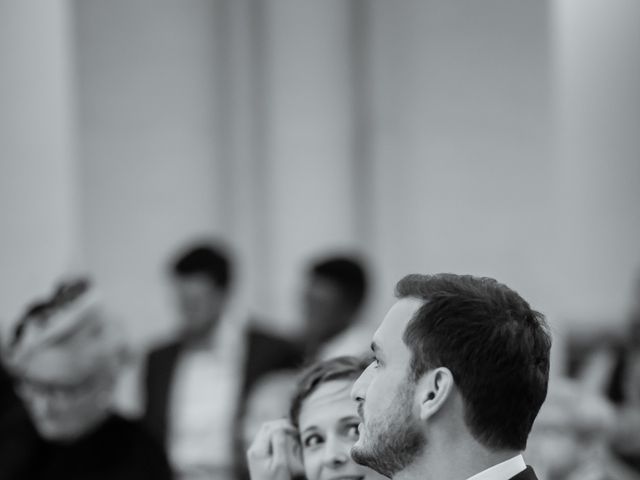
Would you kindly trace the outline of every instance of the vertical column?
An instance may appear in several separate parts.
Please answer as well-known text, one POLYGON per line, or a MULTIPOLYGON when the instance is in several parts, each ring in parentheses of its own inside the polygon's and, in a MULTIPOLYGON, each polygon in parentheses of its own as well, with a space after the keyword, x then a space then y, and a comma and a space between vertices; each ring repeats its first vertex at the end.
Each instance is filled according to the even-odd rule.
POLYGON ((216 3, 216 15, 214 27, 216 38, 217 76, 218 80, 216 94, 218 100, 216 136, 218 140, 218 152, 224 168, 224 187, 226 199, 225 224, 236 256, 237 286, 235 304, 245 311, 239 312, 239 317, 246 318, 246 309, 260 304, 259 297, 270 296, 270 292, 265 292, 264 269, 269 251, 265 230, 268 225, 265 197, 266 188, 264 171, 267 167, 262 148, 265 131, 264 124, 264 59, 262 54, 264 47, 263 27, 264 23, 262 3, 251 0, 224 0, 216 3))
POLYGON ((218 94, 218 37, 215 29, 218 4, 205 0, 195 0, 185 3, 168 0, 142 0, 134 2, 115 0, 107 2, 76 2, 76 37, 78 57, 78 79, 82 198, 83 236, 90 265, 105 288, 112 304, 127 317, 134 337, 147 340, 173 325, 175 317, 164 282, 168 257, 178 247, 195 237, 213 234, 228 238, 230 198, 227 183, 228 158, 220 147, 219 137, 229 130, 216 112, 224 106, 218 94))
POLYGON ((265 26, 264 73, 264 145, 260 160, 266 164, 266 196, 268 221, 264 222, 268 229, 262 233, 270 249, 263 277, 267 283, 263 294, 264 308, 276 318, 288 319, 281 326, 293 325, 304 262, 327 248, 340 249, 354 247, 356 235, 354 225, 352 193, 353 189, 353 134, 350 60, 349 3, 340 1, 277 0, 263 4, 265 26))
POLYGON ((633 0, 613 0, 605 2, 594 0, 562 0, 553 3, 557 121, 557 149, 561 230, 566 298, 566 315, 582 324, 623 321, 626 309, 630 302, 632 281, 640 270, 640 216, 637 209, 640 203, 640 62, 637 47, 640 43, 640 3, 633 0))
POLYGON ((2 234, 0 253, 0 320, 3 324, 12 321, 27 301, 38 295, 48 293, 52 282, 80 260, 75 206, 76 166, 74 155, 74 130, 72 84, 72 51, 70 39, 70 4, 63 0, 54 2, 39 2, 1 1, 0 6, 0 114, 0 230, 2 234))

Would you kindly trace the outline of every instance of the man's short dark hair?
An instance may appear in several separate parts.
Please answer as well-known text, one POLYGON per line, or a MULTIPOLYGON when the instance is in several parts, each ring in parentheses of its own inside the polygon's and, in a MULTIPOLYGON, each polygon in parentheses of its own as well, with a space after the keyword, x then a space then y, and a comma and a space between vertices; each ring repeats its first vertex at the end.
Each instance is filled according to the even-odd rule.
POLYGON ((336 256, 323 259, 314 263, 310 268, 311 275, 323 278, 337 285, 354 311, 358 309, 364 301, 367 291, 368 284, 366 271, 362 262, 355 257, 343 256, 336 256))
POLYGON ((207 243, 195 245, 180 254, 174 261, 172 265, 172 273, 177 277, 182 277, 199 274, 207 277, 219 288, 226 291, 230 284, 232 279, 231 264, 227 251, 222 247, 207 243))
POLYGON ((367 354, 360 357, 350 356, 342 356, 333 358, 313 364, 303 371, 297 384, 292 400, 290 411, 290 421, 298 428, 299 415, 304 402, 320 385, 333 380, 356 380, 371 362, 371 357, 367 354))
POLYGON ((402 338, 412 353, 411 372, 414 382, 430 369, 443 366, 450 370, 464 401, 464 419, 472 435, 481 443, 489 448, 524 450, 534 420, 546 397, 548 381, 551 338, 543 315, 531 309, 528 303, 514 291, 493 279, 450 274, 422 275, 413 274, 402 278, 396 286, 396 296, 400 298, 412 297, 426 301, 410 321, 402 338))

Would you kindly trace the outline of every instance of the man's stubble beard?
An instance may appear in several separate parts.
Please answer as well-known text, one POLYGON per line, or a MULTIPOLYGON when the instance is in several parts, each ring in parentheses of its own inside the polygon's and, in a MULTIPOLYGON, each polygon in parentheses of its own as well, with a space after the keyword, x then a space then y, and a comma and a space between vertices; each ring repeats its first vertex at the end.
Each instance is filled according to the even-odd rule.
POLYGON ((389 478, 406 468, 423 451, 427 440, 412 414, 412 400, 414 395, 415 387, 412 382, 407 381, 399 388, 399 392, 390 404, 399 406, 392 411, 388 411, 384 418, 373 421, 369 419, 367 442, 352 448, 351 455, 356 462, 368 467, 389 478))

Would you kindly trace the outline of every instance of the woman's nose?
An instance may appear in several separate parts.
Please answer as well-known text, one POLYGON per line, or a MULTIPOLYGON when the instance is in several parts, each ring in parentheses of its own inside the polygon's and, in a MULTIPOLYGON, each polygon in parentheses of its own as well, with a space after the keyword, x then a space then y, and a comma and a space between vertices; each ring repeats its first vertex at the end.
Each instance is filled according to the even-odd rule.
POLYGON ((332 468, 338 468, 345 464, 349 461, 350 455, 349 448, 341 442, 337 441, 329 441, 326 445, 325 455, 324 459, 324 463, 327 467, 332 468))

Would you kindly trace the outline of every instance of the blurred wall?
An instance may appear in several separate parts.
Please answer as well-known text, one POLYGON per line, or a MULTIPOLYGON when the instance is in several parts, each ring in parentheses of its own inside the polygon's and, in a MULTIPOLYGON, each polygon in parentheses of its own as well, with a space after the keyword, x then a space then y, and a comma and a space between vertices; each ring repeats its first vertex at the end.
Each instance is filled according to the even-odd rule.
POLYGON ((77 189, 78 185, 74 121, 75 102, 73 69, 74 49, 72 34, 72 8, 68 2, 38 2, 0 1, 0 328, 21 314, 26 303, 38 295, 48 294, 53 281, 71 268, 80 256, 78 205, 77 189))
POLYGON ((14 81, 0 93, 12 108, 2 111, 2 133, 15 140, 2 143, 2 217, 12 232, 2 244, 4 292, 29 290, 26 258, 40 254, 53 272, 72 251, 99 278, 113 306, 129 321, 132 339, 143 344, 167 333, 176 322, 164 283, 164 266, 171 252, 193 236, 218 235, 237 248, 242 287, 238 304, 256 312, 273 327, 287 332, 297 326, 297 293, 305 260, 325 249, 361 249, 370 257, 377 280, 367 314, 374 325, 392 300, 392 286, 400 276, 413 271, 455 271, 494 276, 512 286, 558 323, 620 321, 628 298, 628 287, 638 264, 639 221, 634 206, 639 204, 638 173, 638 56, 633 54, 640 16, 633 0, 533 2, 346 1, 304 2, 291 0, 91 1, 50 3, 46 20, 18 2, 1 3, 10 13, 27 12, 22 24, 45 22, 37 39, 14 49, 27 30, 2 28, 2 62, 15 70, 14 81), (14 120, 23 107, 44 120, 30 127, 28 139, 14 120), (36 230, 44 218, 50 221, 54 248, 45 250, 36 230), (20 207, 30 226, 21 223, 11 207, 28 186, 36 194, 20 207), (52 169, 46 178, 28 180, 26 174, 36 168, 52 169), (7 162, 27 145, 29 163, 7 162), (47 70, 48 82, 30 68, 30 63, 47 70), (47 94, 53 108, 30 99, 47 94))
POLYGON ((556 207, 561 226, 557 241, 558 257, 564 272, 563 316, 576 325, 612 323, 624 319, 631 301, 633 279, 640 275, 640 187, 640 56, 637 49, 640 44, 640 3, 633 0, 560 0, 553 3, 552 18, 554 46, 554 97, 556 136, 556 147, 554 175, 559 197, 556 207))
POLYGON ((167 331, 172 325, 172 307, 164 279, 168 260, 174 249, 193 236, 202 236, 224 232, 226 200, 220 187, 225 181, 225 159, 221 158, 216 142, 217 79, 215 69, 217 40, 214 31, 215 5, 208 1, 144 1, 75 2, 75 33, 77 54, 79 151, 82 162, 80 177, 82 192, 82 239, 87 255, 87 265, 108 293, 111 301, 130 324, 133 337, 140 339, 167 331))
POLYGON ((551 129, 552 111, 551 90, 552 74, 548 3, 544 2, 515 2, 494 0, 479 2, 402 2, 402 6, 376 1, 369 15, 372 98, 372 158, 374 162, 375 236, 387 298, 396 280, 408 272, 463 272, 494 277, 516 289, 539 308, 553 315, 557 306, 554 293, 560 280, 552 243, 556 226, 551 129))

